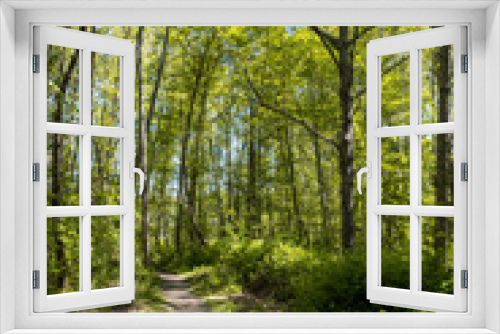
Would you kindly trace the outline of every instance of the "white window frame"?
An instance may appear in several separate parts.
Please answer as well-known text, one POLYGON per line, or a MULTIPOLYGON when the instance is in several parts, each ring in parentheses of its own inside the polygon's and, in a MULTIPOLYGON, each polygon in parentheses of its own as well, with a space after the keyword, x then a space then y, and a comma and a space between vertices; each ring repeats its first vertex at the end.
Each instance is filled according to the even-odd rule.
POLYGON ((33 183, 34 217, 34 270, 39 270, 39 289, 34 290, 34 312, 73 311, 129 303, 134 299, 135 285, 134 267, 135 263, 135 213, 133 164, 135 160, 135 115, 134 111, 135 67, 135 48, 131 41, 61 28, 38 26, 34 27, 34 52, 39 55, 39 73, 33 76, 34 84, 34 162, 39 163, 39 182, 33 183), (47 295, 47 221, 48 217, 79 217, 79 291, 75 292, 47 295), (79 106, 80 123, 76 124, 58 123, 47 122, 47 45, 54 45, 73 49, 79 53, 79 106), (47 134, 65 134, 80 137, 80 143, 78 151, 80 164, 79 192, 80 204, 76 206, 47 206, 47 134), (120 216, 120 269, 119 286, 111 288, 92 290, 91 282, 92 217, 113 216, 120 216), (98 52, 120 57, 119 67, 121 93, 118 109, 119 127, 96 126, 91 123, 92 110, 91 81, 91 52, 98 52), (91 153, 92 139, 97 137, 115 138, 119 140, 120 168, 120 205, 91 205, 91 153))
POLYGON ((467 54, 466 27, 457 25, 378 39, 367 44, 367 160, 371 176, 367 181, 367 296, 372 303, 420 309, 463 312, 467 310, 467 290, 461 287, 461 270, 467 270, 467 239, 466 235, 467 221, 467 190, 468 182, 461 181, 461 163, 467 163, 467 132, 466 126, 467 104, 467 73, 462 73, 461 56, 467 54), (438 47, 445 45, 454 45, 454 84, 453 91, 454 121, 445 123, 423 124, 421 112, 422 77, 421 70, 421 50, 438 47), (431 278, 422 276, 422 249, 421 230, 423 222, 421 218, 426 216, 431 217, 454 217, 454 224, 454 261, 454 294, 442 294, 422 291, 422 281, 431 278), (421 181, 421 134, 453 134, 453 150, 454 206, 426 206, 421 203, 422 186, 421 181), (410 93, 409 124, 398 126, 382 127, 381 109, 383 104, 381 86, 382 75, 381 56, 398 54, 409 52, 410 93), (381 224, 383 217, 389 215, 409 217, 409 228, 410 286, 408 290, 382 286, 382 247, 381 224), (382 155, 381 140, 385 137, 405 137, 409 139, 410 176, 409 205, 385 205, 381 204, 382 155))
POLYGON ((276 2, 270 1, 265 4, 257 2, 166 2, 162 4, 152 1, 118 3, 114 1, 86 2, 5 1, 0 4, 0 98, 0 243, 0 294, 0 331, 15 329, 14 333, 40 333, 45 332, 76 333, 78 329, 93 329, 92 333, 104 333, 106 328, 131 333, 161 332, 179 332, 181 327, 221 333, 244 332, 243 328, 253 328, 252 332, 288 332, 411 333, 487 333, 500 332, 500 265, 499 261, 500 179, 499 171, 500 155, 499 115, 500 99, 500 14, 497 3, 482 1, 438 1, 389 1, 276 2), (31 147, 33 128, 31 59, 32 27, 38 24, 67 25, 344 25, 420 25, 463 24, 469 27, 469 62, 468 120, 469 184, 468 221, 469 287, 468 292, 469 308, 467 313, 403 314, 368 314, 358 313, 318 314, 71 314, 34 314, 31 285, 32 251, 32 184, 30 177, 33 148, 31 147), (3 185, 15 186, 15 202, 8 198, 13 193, 3 185), (15 129, 15 144, 8 135, 13 135, 15 129), (9 208, 14 203, 15 212, 9 208), (15 77, 15 87, 11 84, 15 77))

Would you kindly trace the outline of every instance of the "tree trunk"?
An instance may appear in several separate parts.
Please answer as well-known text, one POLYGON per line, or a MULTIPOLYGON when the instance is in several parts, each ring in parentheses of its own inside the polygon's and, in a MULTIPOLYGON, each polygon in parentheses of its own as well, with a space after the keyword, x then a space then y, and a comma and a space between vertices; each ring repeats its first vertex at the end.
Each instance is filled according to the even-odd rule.
MULTIPOLYGON (((233 195, 232 172, 232 110, 229 110, 227 116, 228 120, 226 124, 226 134, 225 132, 226 140, 226 149, 227 159, 226 163, 227 177, 228 178, 227 185, 227 222, 231 227, 233 219, 233 195)), ((222 236, 223 237, 225 236, 224 232, 222 236)), ((228 107, 231 108, 231 106, 228 107)))
POLYGON ((337 135, 338 139, 338 144, 337 149, 339 157, 339 166, 341 181, 342 230, 342 247, 344 251, 352 251, 354 244, 354 236, 353 189, 354 172, 353 167, 353 98, 352 91, 354 76, 354 66, 353 59, 357 38, 364 36, 367 32, 373 29, 373 27, 367 27, 361 31, 359 27, 350 28, 342 25, 339 29, 339 36, 335 37, 317 27, 311 27, 321 40, 339 71, 340 83, 338 91, 341 113, 341 128, 337 135), (348 37, 351 29, 353 38, 348 37))
POLYGON ((315 156, 316 167, 318 183, 318 189, 319 193, 321 214, 322 226, 322 234, 324 243, 326 246, 329 242, 329 231, 328 220, 327 197, 327 191, 324 179, 324 174, 322 165, 321 161, 322 159, 321 148, 317 137, 313 137, 315 156))
POLYGON ((292 198, 293 212, 294 213, 299 242, 302 242, 304 240, 305 236, 304 224, 301 217, 299 205, 298 200, 297 189, 295 179, 295 165, 293 152, 292 147, 292 136, 288 127, 289 126, 285 126, 285 142, 287 149, 287 159, 289 174, 289 181, 292 198))
POLYGON ((187 186, 185 181, 187 181, 187 167, 186 162, 188 146, 191 133, 191 123, 200 86, 205 66, 205 61, 208 51, 208 44, 203 54, 199 55, 199 58, 195 75, 193 87, 190 95, 189 109, 186 118, 186 124, 181 144, 181 152, 180 159, 178 193, 178 206, 176 222, 177 229, 176 230, 176 248, 178 256, 182 255, 180 244, 180 233, 182 226, 182 222, 184 210, 184 205, 186 201, 187 194, 186 193, 187 186))
POLYGON ((203 129, 202 123, 207 111, 207 103, 209 86, 208 85, 208 79, 205 79, 205 85, 203 95, 201 101, 201 110, 198 114, 196 128, 195 149, 194 156, 195 162, 191 169, 190 187, 188 199, 188 208, 191 234, 193 240, 195 235, 199 240, 202 248, 205 244, 205 240, 199 226, 195 220, 196 212, 197 191, 197 187, 199 175, 199 167, 201 163, 199 159, 199 147, 200 141, 203 137, 202 133, 203 129))
POLYGON ((339 98, 340 102, 342 123, 339 138, 339 163, 341 180, 342 208, 342 243, 344 251, 351 251, 354 245, 354 229, 353 196, 354 177, 353 166, 353 116, 352 112, 353 100, 351 93, 354 75, 353 70, 353 49, 356 43, 349 39, 349 27, 343 26, 339 28, 339 43, 341 47, 337 49, 339 62, 338 66, 341 82, 339 89, 339 98))
POLYGON ((247 232, 250 237, 255 237, 255 226, 257 223, 257 172, 256 162, 257 164, 255 137, 256 127, 254 124, 256 115, 255 106, 251 105, 250 108, 250 123, 248 129, 248 173, 247 196, 247 232))

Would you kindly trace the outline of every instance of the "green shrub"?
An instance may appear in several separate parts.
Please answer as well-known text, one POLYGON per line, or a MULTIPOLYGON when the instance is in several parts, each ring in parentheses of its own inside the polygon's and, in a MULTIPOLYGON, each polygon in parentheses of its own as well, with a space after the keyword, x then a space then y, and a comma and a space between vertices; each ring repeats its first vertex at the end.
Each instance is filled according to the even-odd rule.
MULTIPOLYGON (((340 255, 326 251, 307 249, 303 247, 277 241, 271 242, 259 239, 253 240, 225 239, 211 245, 213 254, 220 254, 219 260, 214 263, 208 279, 213 288, 221 289, 225 285, 239 285, 248 292, 263 298, 273 299, 282 306, 282 311, 309 312, 330 312, 369 311, 373 312, 386 311, 406 311, 408 310, 371 304, 366 298, 366 250, 360 248, 351 253, 340 255)), ((403 286, 408 281, 409 273, 409 265, 402 265, 402 259, 395 256, 384 257, 383 270, 390 272, 390 282, 392 286, 403 286)))

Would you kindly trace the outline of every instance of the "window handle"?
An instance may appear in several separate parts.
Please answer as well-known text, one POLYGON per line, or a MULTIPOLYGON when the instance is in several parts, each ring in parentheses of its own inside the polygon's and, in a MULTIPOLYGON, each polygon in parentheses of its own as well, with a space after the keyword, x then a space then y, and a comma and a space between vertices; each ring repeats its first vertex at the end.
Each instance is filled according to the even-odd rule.
POLYGON ((134 179, 134 175, 135 173, 139 174, 140 179, 140 183, 139 194, 140 196, 143 192, 144 188, 145 176, 143 171, 139 168, 134 167, 133 161, 132 160, 129 164, 129 175, 131 179, 134 179))
POLYGON ((367 166, 363 168, 360 169, 357 173, 357 187, 359 194, 362 194, 361 186, 362 184, 361 180, 363 173, 365 173, 367 174, 367 178, 371 178, 371 162, 367 162, 367 166))

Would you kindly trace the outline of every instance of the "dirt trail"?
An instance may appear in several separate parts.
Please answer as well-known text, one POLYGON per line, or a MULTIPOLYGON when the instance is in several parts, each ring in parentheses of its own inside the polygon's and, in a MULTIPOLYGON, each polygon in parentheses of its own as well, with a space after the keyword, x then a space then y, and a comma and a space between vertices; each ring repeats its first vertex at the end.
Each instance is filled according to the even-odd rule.
POLYGON ((168 306, 171 307, 173 312, 208 312, 209 310, 208 306, 205 300, 194 295, 190 290, 190 284, 187 279, 175 274, 160 273, 160 276, 163 281, 163 287, 164 293, 168 306))

